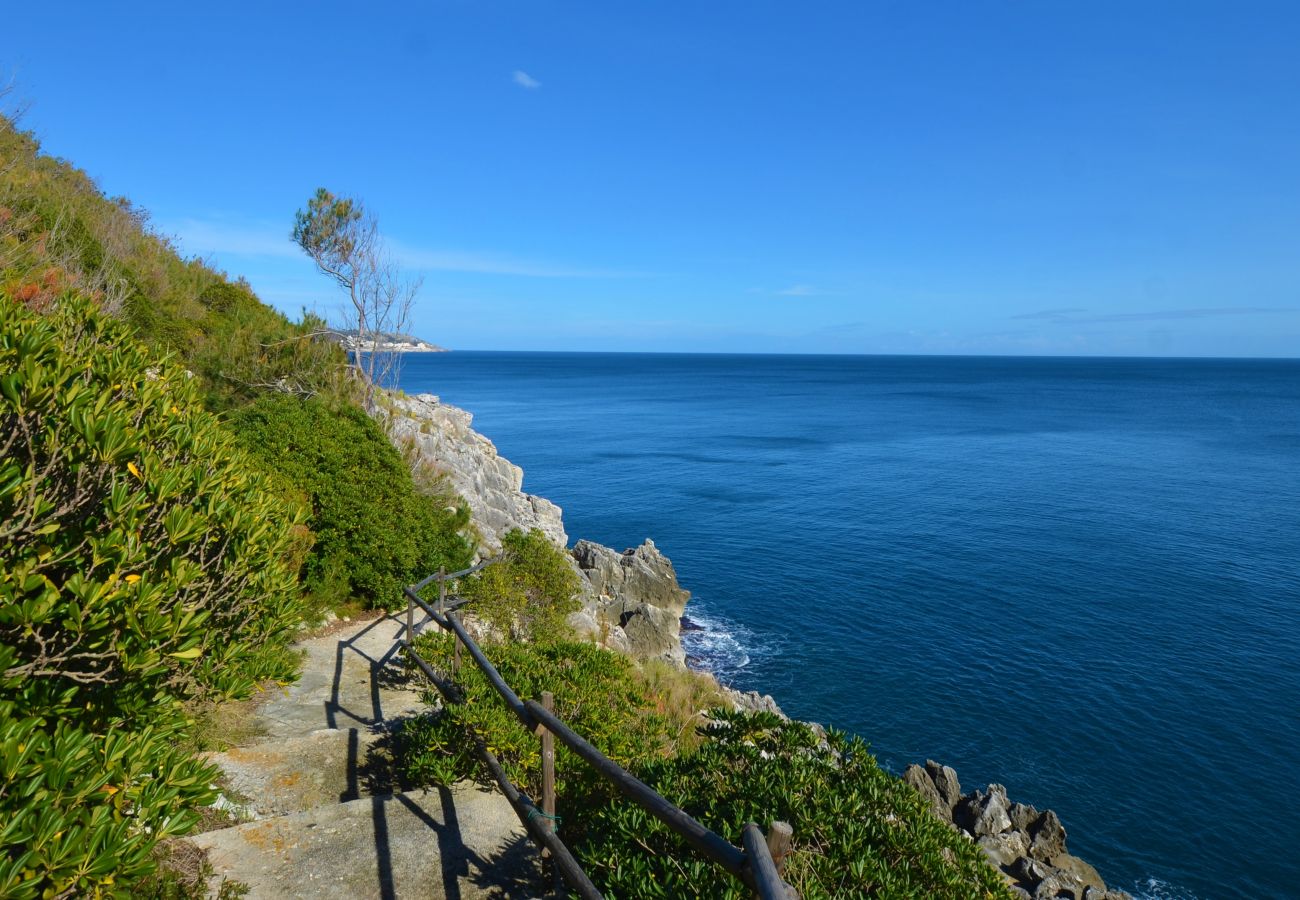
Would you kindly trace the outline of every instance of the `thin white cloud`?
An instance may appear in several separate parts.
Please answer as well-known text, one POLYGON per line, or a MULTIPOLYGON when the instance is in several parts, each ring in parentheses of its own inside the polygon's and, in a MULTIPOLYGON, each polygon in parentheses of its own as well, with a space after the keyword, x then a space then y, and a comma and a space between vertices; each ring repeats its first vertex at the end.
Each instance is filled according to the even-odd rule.
POLYGON ((534 90, 541 87, 541 82, 537 80, 522 70, 514 70, 512 77, 515 84, 529 90, 534 90))
POLYGON ((402 243, 389 241, 389 246, 397 262, 403 266, 429 271, 443 271, 544 278, 628 278, 645 277, 645 273, 581 267, 515 257, 496 253, 447 249, 433 249, 412 247, 402 243))
POLYGON ((226 254, 241 256, 297 258, 302 256, 302 252, 293 242, 287 230, 261 224, 243 225, 226 222, 184 219, 163 230, 176 238, 182 251, 193 255, 226 254))
MULTIPOLYGON (((499 252, 419 247, 391 240, 386 244, 395 262, 404 267, 419 270, 543 278, 608 279, 649 277, 649 273, 580 266, 519 257, 499 252)), ((185 219, 164 230, 174 235, 183 253, 204 257, 211 255, 229 255, 234 257, 292 259, 307 263, 307 258, 286 232, 271 225, 257 223, 242 225, 230 222, 185 219)))
POLYGON ((1300 307, 1221 307, 1217 308, 1190 308, 1124 313, 1092 314, 1084 315, 1088 310, 1076 308, 1057 309, 1017 315, 1010 318, 1026 320, 1031 319, 1066 325, 1137 322, 1151 322, 1202 319, 1230 316, 1242 316, 1280 314, 1300 312, 1300 307))
POLYGON ((824 293, 811 285, 803 284, 796 284, 776 292, 779 296, 798 297, 803 297, 816 296, 824 293))

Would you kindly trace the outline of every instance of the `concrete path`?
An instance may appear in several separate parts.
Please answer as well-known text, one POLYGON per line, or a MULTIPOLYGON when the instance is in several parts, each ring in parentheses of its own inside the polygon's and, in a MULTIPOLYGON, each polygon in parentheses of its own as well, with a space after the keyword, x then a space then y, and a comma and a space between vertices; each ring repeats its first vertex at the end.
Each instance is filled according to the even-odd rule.
POLYGON ((398 791, 381 740, 399 718, 423 710, 415 684, 407 682, 394 655, 402 624, 390 616, 300 643, 305 656, 301 680, 260 706, 257 713, 263 734, 258 743, 209 756, 224 770, 232 793, 247 800, 241 811, 254 821, 192 837, 192 843, 205 850, 215 871, 214 886, 224 877, 249 885, 249 898, 374 898, 381 900, 545 897, 536 851, 504 797, 469 784, 427 791, 398 791))

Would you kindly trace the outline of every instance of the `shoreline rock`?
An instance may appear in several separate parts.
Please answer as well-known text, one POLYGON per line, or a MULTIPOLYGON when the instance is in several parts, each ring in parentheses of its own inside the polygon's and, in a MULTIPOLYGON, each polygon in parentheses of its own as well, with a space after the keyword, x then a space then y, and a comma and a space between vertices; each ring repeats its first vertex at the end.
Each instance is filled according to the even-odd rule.
POLYGON ((990 784, 985 791, 977 790, 963 794, 956 772, 951 768, 927 759, 924 767, 912 763, 903 773, 902 780, 913 787, 929 803, 934 814, 975 842, 994 866, 1000 870, 1018 896, 1035 900, 1132 900, 1130 895, 1122 891, 1108 889, 1100 875, 1089 863, 1069 853, 1066 847, 1066 832, 1057 814, 1050 809, 1040 812, 1032 806, 1010 801, 1002 784, 990 784))

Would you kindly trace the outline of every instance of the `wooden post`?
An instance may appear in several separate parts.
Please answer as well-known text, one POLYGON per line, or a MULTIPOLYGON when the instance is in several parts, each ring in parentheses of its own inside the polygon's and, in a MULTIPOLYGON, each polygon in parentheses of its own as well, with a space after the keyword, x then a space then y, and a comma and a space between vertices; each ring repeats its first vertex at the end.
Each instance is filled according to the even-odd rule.
MULTIPOLYGON (((548 728, 541 726, 542 795, 542 812, 548 817, 545 826, 554 834, 555 828, 556 797, 555 792, 555 757, 554 736, 548 728)), ((552 692, 544 691, 541 696, 541 706, 549 712, 554 712, 554 700, 552 692)), ((547 857, 548 852, 544 850, 542 856, 547 857)))
MULTIPOLYGON (((792 826, 784 821, 772 821, 766 839, 767 846, 771 855, 778 874, 783 876, 786 859, 792 848, 792 826)), ((798 900, 798 894, 786 883, 786 890, 788 897, 792 900, 798 900)))
POLYGON ((407 596, 407 609, 405 639, 408 644, 412 644, 415 638, 414 629, 414 602, 407 596))

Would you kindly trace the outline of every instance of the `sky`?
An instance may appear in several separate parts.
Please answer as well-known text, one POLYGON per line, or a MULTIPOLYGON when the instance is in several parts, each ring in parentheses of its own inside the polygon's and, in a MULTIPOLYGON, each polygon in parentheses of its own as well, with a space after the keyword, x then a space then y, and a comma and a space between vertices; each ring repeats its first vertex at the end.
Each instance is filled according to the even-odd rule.
POLYGON ((318 186, 360 199, 377 218, 396 262, 422 282, 411 331, 451 349, 1297 357, 1300 343, 1300 3, 1040 0, 1013 2, 426 2, 414 3, 10 3, 0 33, 0 72, 29 106, 23 120, 50 153, 73 160, 110 194, 130 196, 182 250, 248 279, 263 299, 290 313, 337 311, 341 298, 288 238, 294 215, 318 186))

